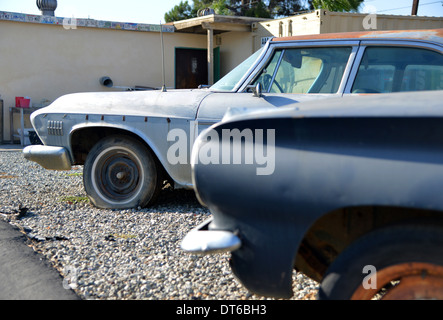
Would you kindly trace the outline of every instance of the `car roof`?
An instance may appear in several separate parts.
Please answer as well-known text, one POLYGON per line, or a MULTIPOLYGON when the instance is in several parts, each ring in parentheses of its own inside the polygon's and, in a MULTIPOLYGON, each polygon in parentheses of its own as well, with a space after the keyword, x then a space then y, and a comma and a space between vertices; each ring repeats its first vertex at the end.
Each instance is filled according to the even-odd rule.
POLYGON ((290 41, 317 40, 334 40, 338 39, 349 40, 365 40, 374 39, 378 40, 382 39, 411 40, 425 40, 440 43, 438 44, 443 44, 443 28, 439 29, 406 30, 396 30, 374 31, 342 32, 344 33, 330 33, 318 34, 304 35, 285 37, 273 38, 271 42, 290 41))

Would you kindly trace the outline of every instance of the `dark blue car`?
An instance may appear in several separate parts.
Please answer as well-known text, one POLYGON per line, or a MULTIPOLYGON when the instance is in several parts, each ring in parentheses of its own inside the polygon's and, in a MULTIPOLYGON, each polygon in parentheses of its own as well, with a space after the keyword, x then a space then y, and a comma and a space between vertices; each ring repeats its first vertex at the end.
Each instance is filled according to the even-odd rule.
POLYGON ((318 299, 443 299, 443 90, 353 96, 295 104, 291 107, 238 113, 233 109, 222 121, 200 135, 193 150, 193 181, 199 200, 212 211, 212 218, 191 232, 182 241, 182 249, 192 253, 210 254, 231 251, 230 265, 234 274, 247 289, 256 294, 281 298, 292 297, 292 277, 294 268, 321 283, 318 299))

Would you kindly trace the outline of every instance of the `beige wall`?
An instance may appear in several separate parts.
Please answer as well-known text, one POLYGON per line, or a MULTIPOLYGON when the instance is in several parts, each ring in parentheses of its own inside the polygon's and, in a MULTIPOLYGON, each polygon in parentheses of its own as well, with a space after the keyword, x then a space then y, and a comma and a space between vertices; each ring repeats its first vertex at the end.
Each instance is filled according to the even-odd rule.
POLYGON ((372 25, 378 30, 401 30, 424 29, 428 29, 443 28, 443 19, 439 17, 408 16, 390 15, 385 15, 379 14, 373 15, 374 20, 370 20, 366 14, 351 13, 333 12, 322 10, 318 10, 318 15, 321 21, 320 33, 344 32, 349 31, 365 31, 364 23, 364 19, 366 19, 366 25, 372 25))
POLYGON ((242 62, 253 53, 256 51, 254 45, 254 34, 247 32, 227 32, 219 35, 221 40, 220 45, 220 57, 221 75, 224 75, 230 71, 242 62))
MULTIPOLYGON (((30 96, 34 106, 39 106, 42 100, 53 100, 62 95, 75 92, 116 90, 106 88, 100 85, 99 80, 101 76, 110 76, 116 86, 143 86, 162 87, 161 37, 159 32, 124 31, 82 27, 66 30, 63 26, 4 21, 0 21, 0 38, 2 43, 0 65, 0 94, 4 100, 3 123, 3 140, 9 140, 9 106, 15 106, 15 96, 30 96)), ((167 87, 174 87, 174 47, 206 48, 206 37, 202 35, 170 33, 163 33, 165 48, 165 78, 167 87)), ((16 124, 19 120, 17 115, 14 115, 16 124)), ((29 122, 24 126, 29 127, 29 122)))
POLYGON ((310 13, 284 18, 278 19, 262 22, 256 24, 257 29, 256 32, 257 34, 256 45, 260 45, 260 38, 263 37, 275 36, 276 37, 284 37, 294 35, 319 34, 321 21, 319 14, 320 10, 310 13))
MULTIPOLYGON (((313 12, 280 19, 273 20, 257 23, 256 28, 256 47, 260 42, 261 37, 266 37, 270 36, 283 37, 290 36, 339 32, 363 31, 371 29, 365 29, 364 20, 367 19, 366 25, 373 26, 372 21, 367 14, 353 13, 331 12, 324 10, 317 10, 313 12)), ((393 15, 382 15, 378 14, 376 16, 376 30, 397 30, 426 29, 443 28, 443 19, 440 17, 403 16, 393 15)))
MULTIPOLYGON (((3 121, 3 141, 10 141, 9 106, 15 106, 15 96, 29 96, 34 106, 41 106, 43 101, 52 101, 64 94, 89 91, 102 91, 117 90, 100 86, 99 79, 103 76, 108 76, 113 80, 114 86, 137 86, 162 87, 161 33, 157 32, 135 31, 81 27, 74 29, 66 29, 59 25, 54 25, 0 20, 0 38, 2 43, 0 65, 0 96, 4 100, 3 121)), ((221 77, 241 62, 253 52, 253 34, 244 32, 229 32, 218 35, 221 60, 221 77)), ((167 87, 173 88, 175 83, 175 48, 207 48, 207 35, 172 32, 163 32, 165 52, 165 81, 167 87)), ((19 127, 19 114, 14 114, 14 129, 19 127)), ((25 127, 30 128, 29 116, 25 116, 25 127)))

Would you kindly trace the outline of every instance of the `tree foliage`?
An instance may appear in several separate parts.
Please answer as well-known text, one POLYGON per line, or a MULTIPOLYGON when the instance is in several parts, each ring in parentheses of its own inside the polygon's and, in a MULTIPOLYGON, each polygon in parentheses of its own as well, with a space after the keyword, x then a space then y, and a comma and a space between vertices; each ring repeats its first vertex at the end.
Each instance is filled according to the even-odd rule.
POLYGON ((222 15, 244 16, 266 18, 274 18, 288 16, 292 15, 298 12, 315 9, 325 9, 331 11, 357 11, 363 0, 194 0, 191 6, 187 0, 183 0, 179 5, 174 6, 169 12, 165 13, 165 21, 170 22, 197 17, 199 10, 210 8, 214 10, 215 14, 222 15))
POLYGON ((312 4, 315 9, 325 9, 329 11, 340 12, 358 12, 358 9, 363 2, 363 0, 333 0, 335 1, 327 0, 311 0, 312 4))
POLYGON ((165 13, 164 18, 166 22, 169 22, 183 20, 191 18, 195 16, 193 12, 193 8, 191 7, 187 1, 181 1, 178 5, 174 6, 171 10, 165 13))

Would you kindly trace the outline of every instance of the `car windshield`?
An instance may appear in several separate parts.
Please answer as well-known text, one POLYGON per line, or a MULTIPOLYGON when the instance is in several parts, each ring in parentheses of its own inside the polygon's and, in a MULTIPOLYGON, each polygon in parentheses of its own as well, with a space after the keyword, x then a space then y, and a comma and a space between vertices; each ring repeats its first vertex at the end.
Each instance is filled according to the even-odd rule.
POLYGON ((213 85, 211 86, 211 90, 222 91, 230 91, 234 89, 236 85, 242 78, 257 59, 260 55, 263 49, 261 48, 235 68, 218 81, 213 85))

